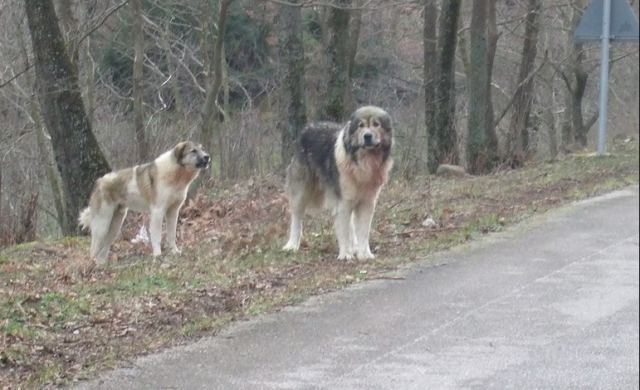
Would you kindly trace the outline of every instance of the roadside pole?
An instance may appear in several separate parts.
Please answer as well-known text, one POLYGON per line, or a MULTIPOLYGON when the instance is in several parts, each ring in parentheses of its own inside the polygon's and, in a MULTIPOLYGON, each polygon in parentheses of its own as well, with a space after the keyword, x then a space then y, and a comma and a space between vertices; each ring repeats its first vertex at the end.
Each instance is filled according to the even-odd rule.
POLYGON ((609 63, 610 24, 611 12, 611 0, 604 0, 602 22, 602 27, 600 79, 599 104, 599 125, 597 151, 598 155, 603 155, 605 152, 607 117, 608 93, 609 63))
POLYGON ((640 38, 640 28, 629 0, 591 0, 574 32, 574 42, 578 43, 587 42, 597 42, 601 44, 601 52, 599 104, 599 124, 597 144, 597 154, 602 156, 606 151, 606 141, 607 117, 610 45, 617 42, 638 42, 640 38))

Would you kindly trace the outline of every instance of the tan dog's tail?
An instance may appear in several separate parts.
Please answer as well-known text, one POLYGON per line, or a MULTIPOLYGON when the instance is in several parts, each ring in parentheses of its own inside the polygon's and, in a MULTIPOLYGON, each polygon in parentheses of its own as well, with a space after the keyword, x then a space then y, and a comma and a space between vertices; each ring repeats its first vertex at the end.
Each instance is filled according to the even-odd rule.
POLYGON ((82 210, 79 216, 78 221, 83 230, 90 230, 90 228, 92 217, 91 211, 90 207, 87 207, 83 210, 82 210))

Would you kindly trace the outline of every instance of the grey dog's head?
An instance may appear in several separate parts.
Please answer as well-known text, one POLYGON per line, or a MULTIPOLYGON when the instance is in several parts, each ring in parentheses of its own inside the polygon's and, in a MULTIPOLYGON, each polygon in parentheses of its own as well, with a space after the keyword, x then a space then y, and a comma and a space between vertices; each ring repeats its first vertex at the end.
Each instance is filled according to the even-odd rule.
POLYGON ((347 151, 353 153, 360 149, 367 151, 382 150, 387 156, 391 148, 393 142, 391 120, 389 114, 381 108, 373 106, 365 106, 356 110, 351 116, 346 135, 344 140, 347 151))
POLYGON ((177 161, 181 166, 203 169, 208 168, 210 163, 210 157, 201 144, 198 144, 191 141, 184 141, 177 144, 174 148, 174 154, 177 161))

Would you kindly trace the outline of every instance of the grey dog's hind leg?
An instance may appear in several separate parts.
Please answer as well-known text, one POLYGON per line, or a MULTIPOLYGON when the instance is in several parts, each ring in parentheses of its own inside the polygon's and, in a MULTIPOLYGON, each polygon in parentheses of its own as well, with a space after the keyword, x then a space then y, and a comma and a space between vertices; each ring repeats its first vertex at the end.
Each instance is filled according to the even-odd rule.
POLYGON ((310 195, 310 191, 309 174, 304 166, 303 166, 294 158, 289 166, 287 170, 286 191, 288 196, 291 216, 290 222, 289 239, 282 249, 286 251, 298 251, 302 235, 303 221, 310 195))

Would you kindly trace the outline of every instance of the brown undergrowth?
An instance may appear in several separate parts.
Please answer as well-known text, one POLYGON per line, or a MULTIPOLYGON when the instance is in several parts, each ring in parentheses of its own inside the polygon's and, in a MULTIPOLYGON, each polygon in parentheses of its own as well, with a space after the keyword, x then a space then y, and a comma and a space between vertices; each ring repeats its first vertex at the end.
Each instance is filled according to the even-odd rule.
POLYGON ((604 157, 573 155, 556 162, 535 164, 516 171, 502 171, 489 176, 452 179, 417 177, 411 180, 393 180, 384 191, 377 208, 372 235, 372 246, 378 257, 373 261, 336 261, 337 250, 330 221, 326 214, 308 221, 301 250, 297 255, 280 253, 288 225, 287 205, 280 177, 267 177, 225 187, 217 186, 213 194, 197 196, 182 209, 179 238, 184 253, 180 257, 167 255, 157 262, 152 259, 147 244, 131 243, 144 219, 138 215, 129 215, 121 239, 114 246, 107 267, 95 267, 86 258, 89 242, 87 237, 35 242, 3 249, 0 253, 0 386, 12 388, 53 386, 91 377, 98 371, 117 366, 137 356, 215 333, 230 322, 295 303, 309 296, 338 288, 362 280, 380 277, 400 265, 427 258, 429 254, 502 228, 537 212, 541 212, 565 203, 626 186, 638 182, 638 144, 633 141, 618 148, 612 156, 604 157), (422 222, 430 216, 436 225, 424 226, 422 222))

